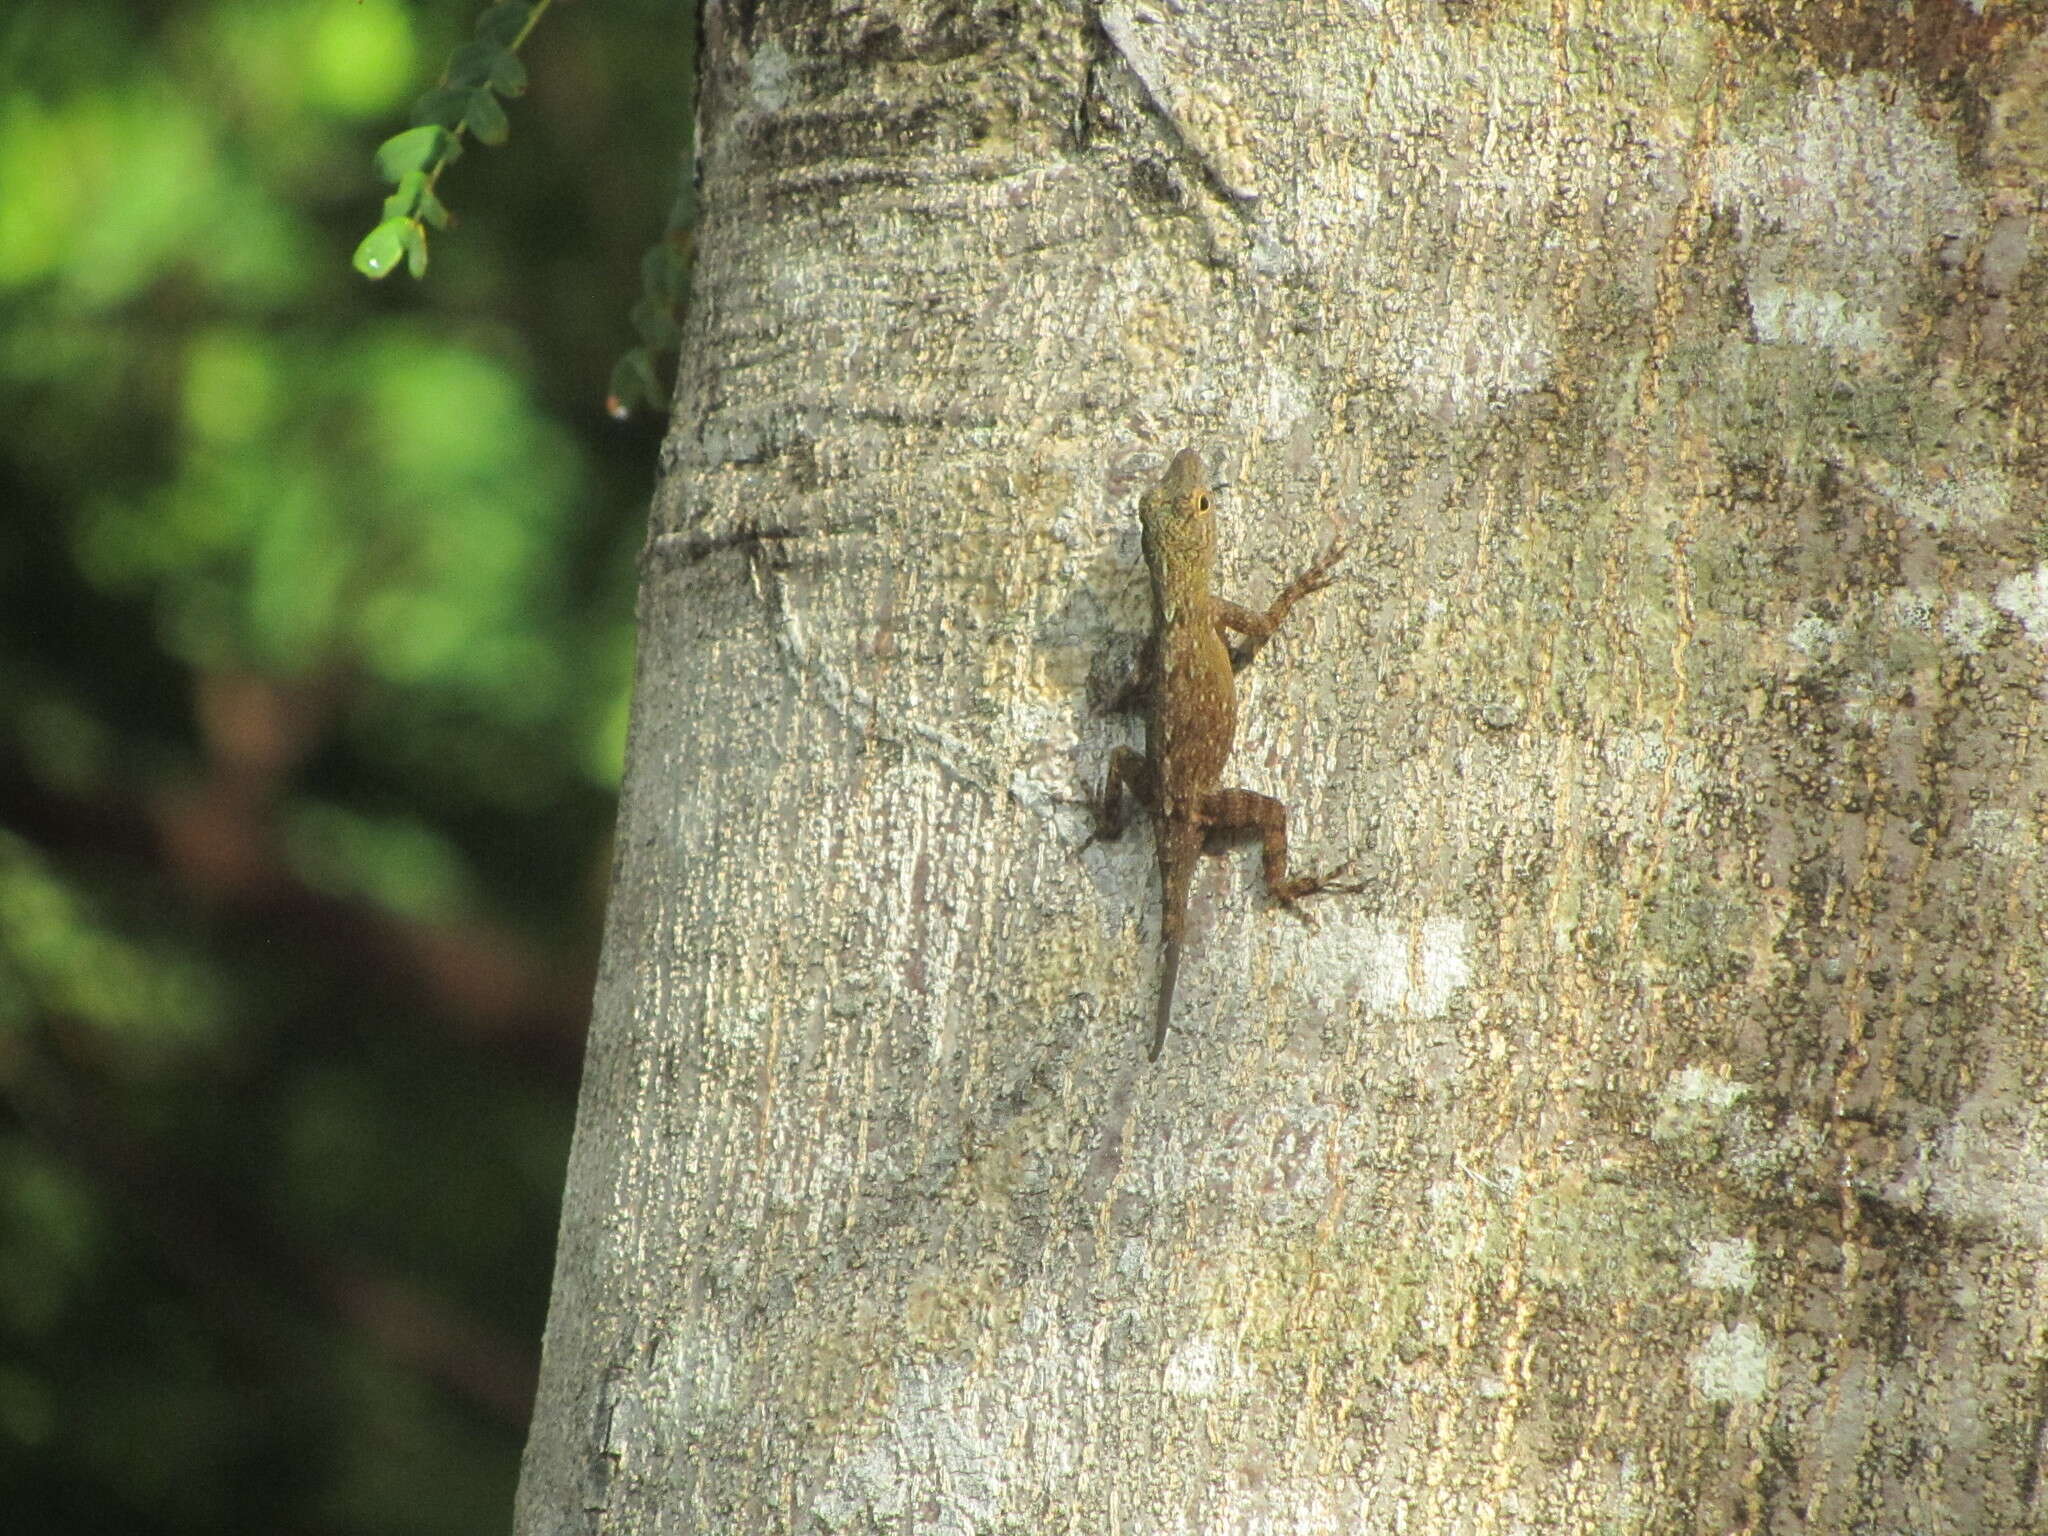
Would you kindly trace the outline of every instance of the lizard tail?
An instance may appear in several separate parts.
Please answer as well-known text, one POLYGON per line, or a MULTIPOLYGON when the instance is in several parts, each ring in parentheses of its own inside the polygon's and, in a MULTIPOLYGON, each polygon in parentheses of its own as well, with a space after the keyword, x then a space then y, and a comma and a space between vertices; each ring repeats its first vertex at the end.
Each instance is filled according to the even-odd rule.
POLYGON ((1161 1055, 1168 1027, 1180 962, 1182 946, 1178 939, 1170 939, 1165 944, 1162 976, 1155 1023, 1146 1059, 1156 1062, 1161 1055))

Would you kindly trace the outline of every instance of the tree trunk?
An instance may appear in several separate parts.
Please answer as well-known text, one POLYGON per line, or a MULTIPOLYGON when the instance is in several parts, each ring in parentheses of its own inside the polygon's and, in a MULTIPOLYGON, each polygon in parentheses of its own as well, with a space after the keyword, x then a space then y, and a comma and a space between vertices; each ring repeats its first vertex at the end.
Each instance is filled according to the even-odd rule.
POLYGON ((2044 281, 2032 248, 2047 157, 2048 48, 2003 6, 1302 5, 707 2, 696 291, 643 595, 640 672, 611 912, 519 1524, 521 1532, 1979 1532, 2047 1529, 2048 1135, 2044 942, 2044 281), (1135 497, 1185 444, 1221 470, 1219 592, 1261 605, 1343 525, 1358 548, 1249 674, 1230 782, 1286 799, 1303 864, 1357 859, 1367 894, 1322 901, 1313 931, 1266 904, 1252 853, 1203 861, 1165 1058, 1145 1064, 1159 920, 1149 829, 1087 849, 1084 797, 1136 723, 1101 712, 1147 623, 1135 497))

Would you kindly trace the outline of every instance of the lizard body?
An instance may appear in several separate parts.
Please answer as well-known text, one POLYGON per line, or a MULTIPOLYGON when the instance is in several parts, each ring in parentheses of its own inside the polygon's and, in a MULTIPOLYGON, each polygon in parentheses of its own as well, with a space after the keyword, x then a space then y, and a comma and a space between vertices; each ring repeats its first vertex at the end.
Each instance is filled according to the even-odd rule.
POLYGON ((1097 810, 1095 840, 1114 840, 1124 827, 1126 792, 1155 815, 1162 896, 1163 972, 1147 1059, 1157 1060, 1164 1044, 1184 942, 1186 905, 1196 863, 1213 839, 1257 834, 1262 841, 1264 875, 1270 896, 1292 911, 1304 896, 1320 892, 1356 894, 1361 886, 1336 883, 1342 869, 1323 875, 1288 875, 1285 805, 1267 796, 1219 786, 1233 743, 1236 718, 1235 672, 1250 662, 1300 599, 1326 586, 1347 545, 1340 537, 1262 612, 1214 597, 1211 587, 1217 544, 1212 492, 1199 455, 1190 449, 1178 453, 1157 485, 1139 499, 1143 545, 1154 600, 1154 630, 1142 676, 1129 694, 1145 696, 1148 750, 1142 755, 1122 747, 1113 754, 1097 810), (1235 653, 1225 642, 1226 629, 1247 637, 1235 653))

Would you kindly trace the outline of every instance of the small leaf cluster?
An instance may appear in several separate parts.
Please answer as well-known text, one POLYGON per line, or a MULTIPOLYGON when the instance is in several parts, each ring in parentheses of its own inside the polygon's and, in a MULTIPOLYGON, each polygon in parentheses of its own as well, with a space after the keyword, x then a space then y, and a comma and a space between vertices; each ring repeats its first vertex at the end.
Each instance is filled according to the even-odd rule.
POLYGON ((446 230, 453 220, 434 190, 442 172, 459 157, 465 132, 492 147, 506 142, 510 127, 501 98, 515 98, 526 91, 527 73, 516 53, 552 0, 504 0, 489 7, 476 21, 473 40, 456 49, 439 83, 414 104, 413 126, 385 141, 375 153, 375 169, 395 189, 384 201, 381 220, 363 239, 352 256, 355 269, 373 280, 388 276, 402 260, 414 278, 423 277, 427 267, 427 226, 446 230))
POLYGON ((611 374, 606 404, 607 412, 616 419, 625 420, 637 407, 663 409, 668 401, 657 371, 657 359, 679 350, 680 317, 685 306, 693 248, 691 229, 681 225, 672 227, 664 239, 644 252, 641 263, 642 293, 630 315, 641 342, 618 359, 611 374))

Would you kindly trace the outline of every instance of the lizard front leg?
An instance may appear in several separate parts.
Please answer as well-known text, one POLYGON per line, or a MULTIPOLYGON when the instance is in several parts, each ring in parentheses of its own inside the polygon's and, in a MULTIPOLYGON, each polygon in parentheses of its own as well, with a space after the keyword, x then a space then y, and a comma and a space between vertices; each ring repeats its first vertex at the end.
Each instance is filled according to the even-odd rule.
POLYGON ((1349 541, 1340 536, 1334 539, 1315 563, 1295 577, 1263 612, 1220 599, 1213 605, 1219 630, 1232 630, 1247 637, 1244 643, 1230 652, 1233 673, 1244 669, 1271 638, 1297 601, 1332 584, 1334 569, 1349 551, 1349 541))
POLYGON ((1286 805, 1276 799, 1243 789, 1222 789, 1209 792, 1203 802, 1203 818, 1212 836, 1256 835, 1261 839, 1264 877, 1271 898, 1298 917, 1307 920, 1296 904, 1304 897, 1319 894, 1362 894, 1363 885, 1341 880, 1352 868, 1349 863, 1317 875, 1289 875, 1288 868, 1286 805))

